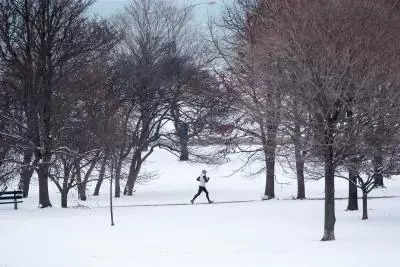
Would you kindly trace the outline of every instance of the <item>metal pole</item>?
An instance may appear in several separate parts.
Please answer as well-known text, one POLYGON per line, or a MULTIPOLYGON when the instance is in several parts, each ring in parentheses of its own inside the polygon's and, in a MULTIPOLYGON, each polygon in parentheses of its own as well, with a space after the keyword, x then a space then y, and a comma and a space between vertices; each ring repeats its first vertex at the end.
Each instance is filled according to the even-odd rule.
POLYGON ((14 193, 14 209, 17 210, 18 209, 17 204, 17 198, 15 190, 14 193))
POLYGON ((110 212, 111 222, 111 226, 112 226, 116 225, 114 224, 113 207, 113 181, 114 165, 114 161, 113 156, 111 161, 110 176, 110 186, 109 190, 110 190, 109 194, 110 200, 110 212))

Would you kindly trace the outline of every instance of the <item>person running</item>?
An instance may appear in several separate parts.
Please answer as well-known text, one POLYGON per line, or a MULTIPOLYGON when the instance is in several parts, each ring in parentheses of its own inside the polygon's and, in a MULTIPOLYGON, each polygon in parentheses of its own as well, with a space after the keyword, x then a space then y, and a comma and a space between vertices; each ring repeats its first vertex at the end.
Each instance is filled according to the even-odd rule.
POLYGON ((208 203, 213 203, 213 201, 211 201, 209 197, 209 193, 207 189, 206 188, 206 184, 210 179, 210 178, 206 176, 207 172, 206 170, 202 170, 202 172, 200 176, 196 179, 199 183, 199 187, 198 191, 194 196, 190 202, 193 204, 196 198, 203 192, 205 192, 208 203))

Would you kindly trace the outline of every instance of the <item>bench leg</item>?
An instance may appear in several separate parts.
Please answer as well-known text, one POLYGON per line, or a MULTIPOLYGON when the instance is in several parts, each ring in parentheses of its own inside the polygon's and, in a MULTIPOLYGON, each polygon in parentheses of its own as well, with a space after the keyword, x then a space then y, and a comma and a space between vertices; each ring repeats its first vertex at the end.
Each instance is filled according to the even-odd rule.
POLYGON ((14 209, 17 210, 18 209, 17 205, 17 201, 15 201, 14 205, 14 209))

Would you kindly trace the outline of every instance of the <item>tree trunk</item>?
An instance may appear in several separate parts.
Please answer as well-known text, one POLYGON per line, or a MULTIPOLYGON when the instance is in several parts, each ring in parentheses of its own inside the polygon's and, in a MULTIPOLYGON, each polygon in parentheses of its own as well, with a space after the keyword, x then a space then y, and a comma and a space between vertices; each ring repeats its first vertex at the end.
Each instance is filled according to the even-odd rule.
POLYGON ((118 198, 119 198, 121 193, 120 184, 121 174, 122 164, 122 160, 120 157, 116 166, 115 173, 115 197, 118 198))
MULTIPOLYGON (((29 74, 24 81, 24 112, 26 116, 27 130, 27 137, 36 147, 40 146, 38 126, 37 113, 37 103, 32 103, 34 98, 32 94, 34 91, 32 87, 32 69, 30 68, 29 74)), ((33 167, 40 161, 37 151, 30 149, 26 149, 24 152, 23 158, 24 165, 21 171, 19 185, 19 189, 23 191, 23 197, 28 197, 29 193, 31 180, 34 170, 31 165, 32 157, 35 156, 35 161, 33 167)), ((30 47, 27 47, 27 67, 32 67, 32 60, 30 52, 30 47)))
POLYGON ((76 167, 75 164, 71 166, 68 161, 69 160, 63 160, 64 177, 63 177, 61 186, 57 181, 56 183, 57 187, 58 187, 61 194, 61 207, 63 208, 67 208, 68 204, 67 200, 70 187, 70 179, 72 180, 76 174, 72 171, 73 169, 72 168, 76 167))
POLYGON ((187 139, 183 139, 183 141, 181 138, 180 145, 180 161, 188 161, 189 159, 188 141, 187 139))
POLYGON ((335 194, 334 173, 335 171, 333 159, 333 136, 328 129, 329 133, 326 133, 326 139, 327 139, 325 143, 327 147, 325 149, 325 203, 324 226, 324 234, 321 240, 324 241, 328 241, 335 240, 334 230, 334 226, 336 221, 335 214, 335 194))
POLYGON ((101 186, 104 179, 105 171, 106 170, 107 156, 105 155, 101 164, 101 167, 97 183, 93 194, 94 196, 98 196, 100 191, 101 186))
POLYGON ((99 153, 97 153, 95 157, 90 164, 89 168, 85 174, 84 179, 82 182, 81 190, 81 196, 82 194, 81 200, 86 201, 87 199, 86 190, 87 192, 87 185, 90 177, 98 161, 98 156, 100 155, 100 151, 99 153))
POLYGON ((275 197, 274 184, 274 180, 275 174, 274 176, 275 166, 275 155, 274 151, 267 151, 266 154, 266 183, 265 192, 264 194, 266 199, 272 199, 275 197))
POLYGON ((80 160, 76 160, 74 163, 75 165, 75 169, 77 182, 78 196, 81 201, 86 201, 87 199, 85 187, 86 187, 85 182, 84 184, 81 178, 81 173, 80 160))
POLYGON ((68 199, 68 194, 67 190, 62 190, 61 195, 61 207, 63 208, 67 208, 68 206, 67 197, 68 199))
POLYGON ((295 156, 296 164, 297 186, 297 199, 305 199, 305 192, 304 169, 304 158, 301 131, 300 124, 300 115, 298 111, 298 107, 297 101, 295 101, 294 106, 295 107, 294 111, 295 119, 294 138, 295 156))
MULTIPOLYGON (((48 188, 49 170, 51 162, 52 154, 52 133, 51 135, 52 123, 51 119, 52 111, 51 107, 52 100, 51 81, 51 72, 47 72, 42 78, 42 90, 40 97, 42 101, 40 106, 39 115, 39 138, 40 146, 42 157, 42 161, 40 165, 38 170, 39 186, 39 201, 41 208, 50 207, 52 206, 50 202, 48 188)), ((40 64, 39 69, 43 68, 44 70, 45 66, 40 64)), ((46 56, 43 52, 39 57, 46 56)), ((46 60, 40 62, 44 64, 46 60)), ((43 60, 43 58, 39 59, 43 60)))
POLYGON ((367 204, 368 196, 366 192, 363 192, 363 198, 362 196, 363 202, 363 209, 362 220, 367 220, 368 218, 368 208, 367 204))
POLYGON ((349 188, 348 203, 347 210, 358 210, 358 202, 357 183, 357 176, 358 174, 356 170, 353 169, 355 168, 350 167, 349 172, 349 188))
POLYGON ((51 207, 52 206, 50 201, 48 188, 48 184, 49 166, 50 156, 48 155, 44 157, 43 162, 39 164, 38 172, 39 188, 39 204, 41 208, 51 207))
POLYGON ((31 150, 26 150, 24 151, 23 162, 23 166, 21 171, 19 185, 19 189, 23 191, 23 196, 24 198, 28 197, 30 186, 31 178, 33 174, 34 169, 31 165, 31 163, 33 155, 33 151, 31 150))
POLYGON ((376 133, 375 133, 378 137, 375 144, 375 150, 373 162, 374 170, 374 178, 375 186, 380 187, 384 187, 382 171, 383 165, 383 159, 382 142, 381 138, 386 135, 385 134, 385 119, 384 115, 381 115, 384 113, 380 114, 379 115, 378 124, 376 128, 376 133))
POLYGON ((297 199, 305 199, 305 189, 304 170, 304 160, 302 159, 296 159, 296 165, 297 183, 297 199))
POLYGON ((124 191, 124 195, 132 196, 133 194, 133 189, 137 179, 139 172, 139 168, 138 170, 134 170, 129 174, 127 183, 126 184, 124 191))
POLYGON ((127 195, 132 196, 133 194, 133 189, 140 171, 142 163, 141 154, 140 152, 136 152, 132 159, 128 176, 128 178, 124 191, 124 195, 127 195))
POLYGON ((297 183, 297 199, 305 199, 305 190, 304 169, 304 155, 305 155, 303 151, 304 150, 302 137, 301 134, 301 130, 300 126, 301 116, 299 113, 298 108, 298 104, 295 98, 294 107, 294 114, 295 122, 294 120, 295 125, 294 130, 294 139, 293 137, 295 152, 296 167, 297 183))
POLYGON ((277 127, 273 126, 270 126, 266 135, 267 139, 265 144, 264 149, 266 168, 266 184, 264 196, 265 199, 271 199, 275 198, 275 192, 274 188, 275 180, 275 159, 276 141, 277 127))
POLYGON ((178 128, 178 135, 180 147, 180 161, 185 161, 189 160, 189 152, 188 148, 189 136, 188 137, 189 132, 189 128, 187 124, 182 122, 180 126, 178 128))
POLYGON ((383 164, 383 158, 382 153, 380 148, 377 149, 379 150, 375 153, 373 162, 374 166, 374 176, 375 186, 382 187, 384 186, 383 180, 383 176, 381 172, 381 171, 383 164))

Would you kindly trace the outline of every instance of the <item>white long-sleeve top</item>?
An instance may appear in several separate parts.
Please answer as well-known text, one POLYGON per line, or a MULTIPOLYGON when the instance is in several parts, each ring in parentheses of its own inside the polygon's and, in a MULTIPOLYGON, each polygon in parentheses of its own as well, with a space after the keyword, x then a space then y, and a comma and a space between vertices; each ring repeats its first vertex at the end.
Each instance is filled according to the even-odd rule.
POLYGON ((206 183, 209 181, 209 177, 205 176, 206 175, 201 175, 199 178, 198 176, 199 186, 204 187, 206 187, 206 183))

